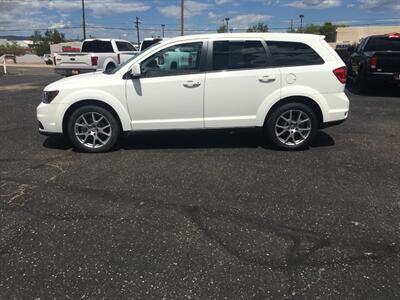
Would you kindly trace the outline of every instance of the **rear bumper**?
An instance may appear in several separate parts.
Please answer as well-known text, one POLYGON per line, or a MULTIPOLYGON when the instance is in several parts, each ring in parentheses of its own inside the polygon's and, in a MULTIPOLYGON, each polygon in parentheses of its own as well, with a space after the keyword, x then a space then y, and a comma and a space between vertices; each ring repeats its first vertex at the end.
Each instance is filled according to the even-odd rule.
POLYGON ((395 84, 400 84, 400 80, 396 80, 395 77, 395 75, 400 73, 400 69, 398 73, 378 72, 367 72, 366 75, 366 79, 372 83, 376 83, 395 84))
POLYGON ((77 74, 73 74, 72 70, 76 70, 79 72, 78 74, 88 73, 92 72, 96 72, 97 71, 95 68, 91 69, 82 69, 64 68, 55 68, 55 73, 59 74, 63 76, 68 76, 77 75, 77 74))
POLYGON ((334 124, 338 121, 340 125, 340 123, 347 119, 349 111, 349 107, 350 105, 349 100, 347 96, 343 91, 342 93, 323 94, 324 100, 324 105, 322 113, 323 113, 323 124, 334 124))

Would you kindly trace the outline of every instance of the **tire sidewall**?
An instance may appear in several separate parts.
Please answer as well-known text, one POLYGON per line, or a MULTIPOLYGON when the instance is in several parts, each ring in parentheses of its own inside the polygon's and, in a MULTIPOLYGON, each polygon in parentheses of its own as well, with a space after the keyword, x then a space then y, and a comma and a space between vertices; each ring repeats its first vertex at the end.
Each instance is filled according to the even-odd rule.
POLYGON ((315 112, 308 105, 301 103, 289 103, 278 107, 269 115, 264 125, 264 131, 266 135, 267 139, 275 148, 283 150, 299 150, 307 148, 310 145, 319 129, 319 124, 318 119, 315 112), (298 110, 302 111, 308 115, 311 121, 311 131, 307 139, 300 144, 296 145, 287 145, 281 142, 278 138, 275 133, 275 125, 277 120, 284 112, 289 110, 298 110))
POLYGON ((76 149, 80 150, 80 151, 93 153, 109 151, 116 143, 120 135, 121 130, 118 122, 116 118, 113 113, 106 109, 102 107, 94 105, 86 105, 78 108, 71 114, 68 120, 67 127, 67 135, 69 139, 76 149), (102 114, 109 122, 111 126, 112 131, 110 140, 104 145, 100 147, 96 148, 90 148, 80 143, 75 134, 75 123, 79 116, 88 112, 96 112, 102 114))

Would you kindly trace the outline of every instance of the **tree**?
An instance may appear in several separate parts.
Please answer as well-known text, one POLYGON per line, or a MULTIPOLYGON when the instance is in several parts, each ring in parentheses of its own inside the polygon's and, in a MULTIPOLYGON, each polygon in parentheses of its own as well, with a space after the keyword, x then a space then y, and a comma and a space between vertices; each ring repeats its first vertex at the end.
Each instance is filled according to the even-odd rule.
MULTIPOLYGON (((311 24, 308 25, 303 28, 301 32, 304 33, 314 34, 321 35, 325 35, 326 37, 326 41, 329 42, 335 42, 336 40, 336 31, 338 27, 344 27, 347 25, 335 24, 334 24, 330 22, 325 22, 325 23, 321 25, 311 24)), ((288 32, 293 32, 298 33, 301 31, 298 29, 292 29, 294 30, 288 29, 288 32)))
POLYGON ((46 30, 43 37, 40 31, 35 31, 33 35, 31 36, 33 43, 32 47, 35 51, 38 56, 42 56, 47 53, 50 53, 50 44, 55 44, 63 42, 65 42, 65 34, 61 33, 56 29, 52 30, 46 30))
POLYGON ((13 43, 8 43, 4 45, 0 45, 0 56, 2 56, 4 54, 13 54, 17 56, 22 55, 25 53, 25 49, 19 46, 16 42, 11 42, 13 43))
POLYGON ((250 26, 247 30, 247 32, 268 32, 269 30, 268 25, 263 23, 264 22, 261 22, 256 25, 250 26))

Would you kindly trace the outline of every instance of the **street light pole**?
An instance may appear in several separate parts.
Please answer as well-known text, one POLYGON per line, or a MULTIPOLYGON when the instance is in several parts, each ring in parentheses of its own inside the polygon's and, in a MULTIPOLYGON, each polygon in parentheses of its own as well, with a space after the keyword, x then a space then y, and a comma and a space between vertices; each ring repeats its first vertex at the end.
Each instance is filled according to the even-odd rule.
POLYGON ((225 19, 226 23, 226 32, 229 32, 229 22, 230 18, 226 17, 225 19))
POLYGON ((139 48, 140 46, 140 31, 139 27, 140 21, 139 17, 136 17, 135 25, 137 33, 137 41, 139 48))
POLYGON ((181 36, 185 35, 184 34, 184 0, 181 0, 181 36))
POLYGON ((298 17, 300 17, 300 32, 304 31, 303 30, 303 21, 304 15, 302 14, 298 17))
POLYGON ((86 38, 86 29, 85 14, 85 7, 84 0, 82 0, 82 20, 83 36, 84 41, 86 38))

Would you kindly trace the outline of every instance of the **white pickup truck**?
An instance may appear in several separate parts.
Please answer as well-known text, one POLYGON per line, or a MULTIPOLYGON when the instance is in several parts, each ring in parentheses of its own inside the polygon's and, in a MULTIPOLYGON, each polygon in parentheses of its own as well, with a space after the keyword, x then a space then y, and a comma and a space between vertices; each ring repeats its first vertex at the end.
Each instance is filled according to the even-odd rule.
POLYGON ((108 39, 88 39, 83 42, 80 52, 61 52, 54 55, 55 72, 64 76, 68 76, 91 72, 100 71, 110 72, 119 65, 138 53, 137 49, 129 42, 124 40, 108 39))

